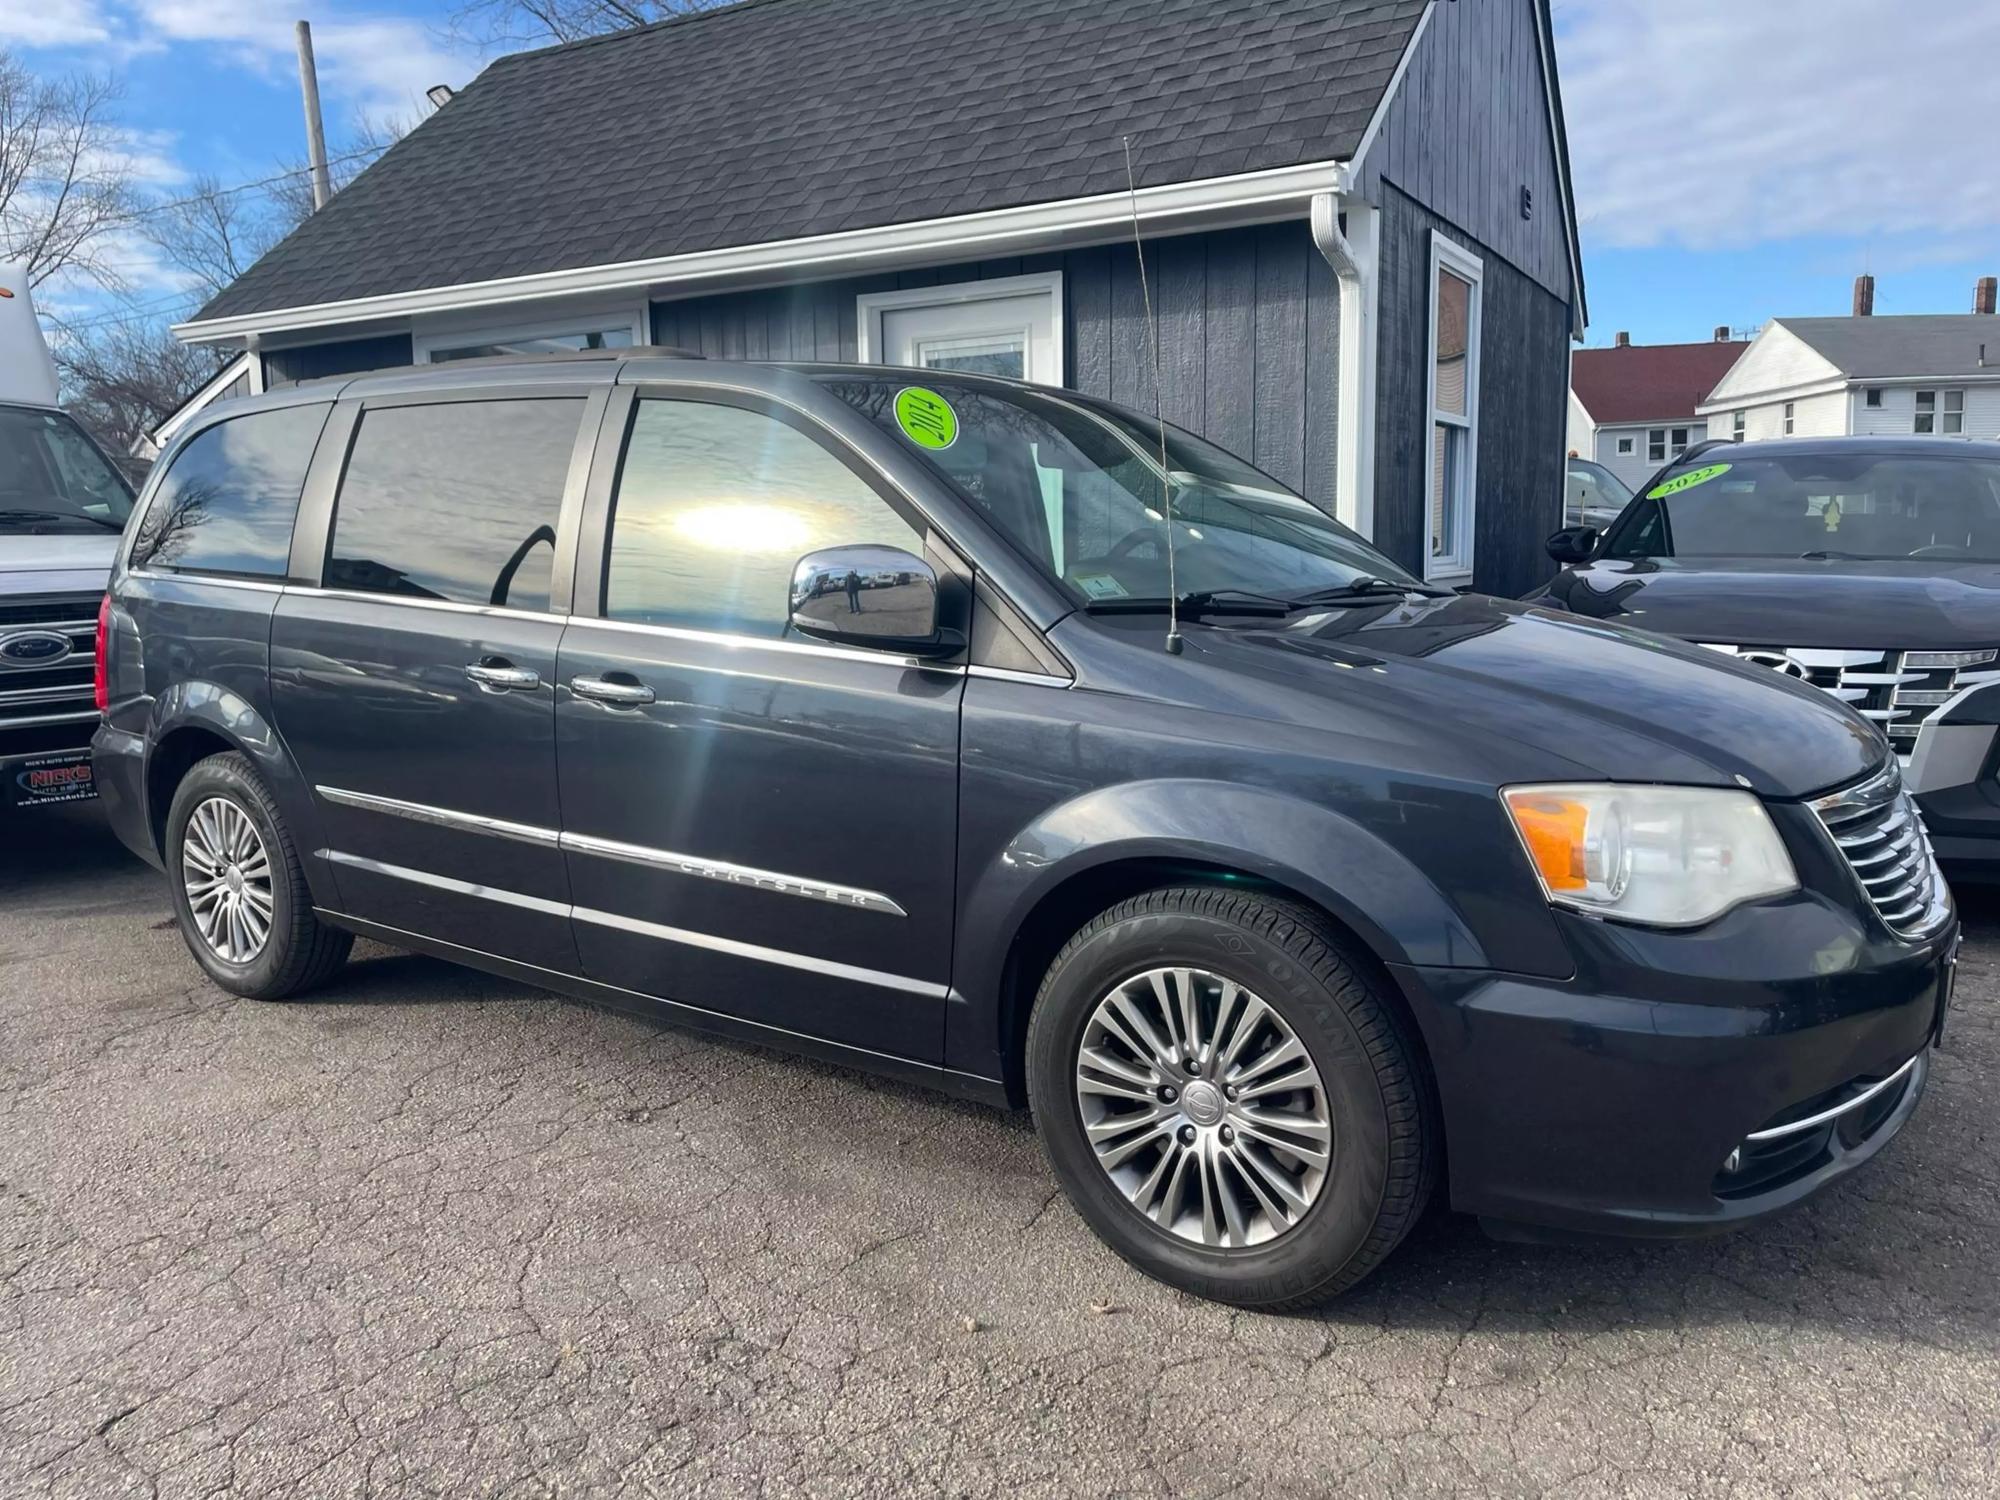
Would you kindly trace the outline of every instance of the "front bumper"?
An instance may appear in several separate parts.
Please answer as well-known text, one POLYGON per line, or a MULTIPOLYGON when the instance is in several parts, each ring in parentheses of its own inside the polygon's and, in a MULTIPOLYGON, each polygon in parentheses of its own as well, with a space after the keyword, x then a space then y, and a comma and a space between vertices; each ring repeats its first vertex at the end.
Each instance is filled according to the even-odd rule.
POLYGON ((1589 1234, 1683 1236, 1724 1230, 1792 1206, 1879 1153, 1914 1111, 1923 1089, 1957 944, 1956 920, 1920 944, 1901 943, 1864 918, 1803 891, 1782 901, 1741 908, 1696 934, 1661 933, 1563 917, 1579 971, 1567 982, 1474 970, 1399 966, 1393 971, 1419 1020, 1433 1062, 1444 1119, 1453 1208, 1506 1224, 1589 1234))
POLYGON ((1967 688, 1934 713, 1921 728, 1910 757, 1904 781, 1916 795, 1936 855, 1954 879, 2000 880, 2000 682, 1967 688))

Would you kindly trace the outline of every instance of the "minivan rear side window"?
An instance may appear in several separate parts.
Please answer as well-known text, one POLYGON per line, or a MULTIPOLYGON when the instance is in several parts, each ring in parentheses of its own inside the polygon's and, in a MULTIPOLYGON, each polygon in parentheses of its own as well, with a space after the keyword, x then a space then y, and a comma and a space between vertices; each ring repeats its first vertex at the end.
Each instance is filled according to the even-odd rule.
POLYGON ((194 436, 178 453, 156 489, 134 541, 131 564, 185 572, 282 578, 288 571, 292 534, 305 477, 331 404, 314 403, 252 413, 222 421, 194 436))
POLYGON ((565 483, 585 402, 572 398, 486 400, 369 408, 360 420, 337 498, 324 581, 328 588, 539 611, 549 608, 557 529, 565 483))
POLYGON ((794 566, 803 555, 819 548, 862 543, 884 544, 922 555, 923 535, 866 482, 812 437, 767 412, 684 400, 645 399, 638 403, 618 478, 605 578, 605 614, 608 618, 776 638, 788 630, 789 587, 794 566))

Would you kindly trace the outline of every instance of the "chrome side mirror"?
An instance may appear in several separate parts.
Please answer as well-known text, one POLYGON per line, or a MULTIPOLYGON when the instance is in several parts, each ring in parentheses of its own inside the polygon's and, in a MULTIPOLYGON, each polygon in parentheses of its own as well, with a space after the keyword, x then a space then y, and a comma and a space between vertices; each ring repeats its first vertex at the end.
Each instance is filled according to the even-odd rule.
POLYGON ((789 601, 790 626, 807 637, 832 643, 923 656, 948 656, 963 648, 961 632, 940 628, 938 617, 938 580, 935 570, 921 558, 901 549, 883 545, 859 544, 820 549, 801 558, 793 570, 789 601))

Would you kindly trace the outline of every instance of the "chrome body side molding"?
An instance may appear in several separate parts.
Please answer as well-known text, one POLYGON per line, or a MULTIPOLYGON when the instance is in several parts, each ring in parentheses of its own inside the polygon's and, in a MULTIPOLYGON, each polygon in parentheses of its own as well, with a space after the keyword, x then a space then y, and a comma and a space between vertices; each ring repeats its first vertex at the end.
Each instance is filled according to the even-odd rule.
POLYGON ((563 832, 559 843, 566 852, 585 853, 705 879, 751 886, 758 889, 903 917, 908 914, 897 902, 882 893, 750 867, 586 835, 563 832))
POLYGON ((687 929, 673 927, 470 882, 327 848, 316 851, 317 856, 334 864, 459 894, 684 945, 940 1000, 950 997, 950 986, 687 929))
MULTIPOLYGON (((423 823, 602 857, 691 876, 900 917, 908 915, 903 907, 883 893, 742 865, 532 825, 520 824, 444 808, 321 785, 314 789, 328 802, 423 823)), ((328 856, 352 860, 357 856, 328 856)))

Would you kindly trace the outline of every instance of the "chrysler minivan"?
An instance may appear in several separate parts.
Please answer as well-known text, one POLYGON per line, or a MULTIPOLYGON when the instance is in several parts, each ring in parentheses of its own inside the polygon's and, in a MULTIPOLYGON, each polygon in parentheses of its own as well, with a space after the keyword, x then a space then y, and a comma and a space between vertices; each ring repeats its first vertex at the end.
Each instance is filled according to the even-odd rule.
POLYGON ((1055 1173, 1088 1223, 1136 1266, 1197 1294, 1267 1309, 1319 1300, 1353 1285, 1392 1252, 1441 1183, 1451 1205, 1508 1234, 1709 1232, 1794 1204, 1879 1153, 1916 1107, 1948 1001, 1958 923, 1882 733, 1826 694, 1705 651, 1618 627, 1426 586, 1287 486, 1191 434, 1074 393, 946 370, 725 363, 647 351, 473 362, 309 385, 210 409, 166 453, 140 502, 104 605, 98 779, 121 838, 165 873, 188 949, 214 982, 242 996, 282 1000, 330 978, 358 933, 587 999, 1032 1109, 1055 1173))

